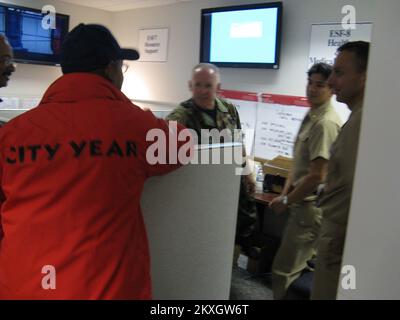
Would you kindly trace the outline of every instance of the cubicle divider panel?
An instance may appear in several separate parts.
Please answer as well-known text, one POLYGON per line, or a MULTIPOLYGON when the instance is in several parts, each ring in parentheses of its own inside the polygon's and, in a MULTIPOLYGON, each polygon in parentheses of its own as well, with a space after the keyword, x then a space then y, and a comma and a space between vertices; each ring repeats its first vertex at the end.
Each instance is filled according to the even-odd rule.
MULTIPOLYGON (((142 208, 149 238, 150 247, 153 285, 153 295, 155 299, 229 299, 229 295, 233 260, 234 243, 240 182, 240 176, 235 174, 239 164, 227 162, 223 164, 190 164, 164 176, 151 178, 146 184, 142 198, 142 208)), ((240 156, 242 151, 242 146, 237 144, 233 147, 204 147, 197 150, 195 160, 209 158, 217 159, 221 154, 230 152, 240 156)))

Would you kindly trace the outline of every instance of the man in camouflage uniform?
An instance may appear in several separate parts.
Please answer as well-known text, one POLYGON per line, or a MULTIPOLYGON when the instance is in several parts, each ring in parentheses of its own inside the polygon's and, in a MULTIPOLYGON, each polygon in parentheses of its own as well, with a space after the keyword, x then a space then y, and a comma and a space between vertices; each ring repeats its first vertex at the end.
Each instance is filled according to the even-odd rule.
MULTIPOLYGON (((232 133, 235 129, 241 129, 240 118, 235 106, 222 98, 217 97, 217 92, 220 88, 220 76, 218 68, 211 64, 202 63, 194 67, 192 71, 192 77, 189 83, 189 88, 192 93, 192 98, 183 102, 167 116, 167 120, 177 121, 187 127, 196 131, 199 142, 204 144, 213 143, 219 143, 222 141, 203 141, 201 131, 203 129, 211 130, 215 129, 219 131, 227 129, 232 133)), ((254 182, 250 176, 242 176, 241 181, 237 222, 236 235, 236 243, 242 246, 245 251, 251 245, 251 237, 255 227, 257 216, 255 202, 251 195, 254 190, 254 182)))
POLYGON ((272 283, 274 299, 284 299, 290 284, 299 277, 307 267, 307 261, 313 258, 321 224, 321 210, 317 208, 315 202, 318 185, 324 182, 327 167, 330 154, 329 151, 339 132, 342 123, 331 103, 332 91, 326 82, 332 71, 332 67, 324 63, 318 63, 311 67, 308 72, 307 97, 311 107, 304 119, 299 130, 294 147, 293 167, 287 179, 282 194, 271 201, 270 206, 276 213, 281 213, 289 209, 289 218, 282 239, 280 247, 274 259, 272 270, 272 283))
POLYGON ((331 150, 332 155, 328 168, 327 180, 325 190, 320 202, 320 206, 323 212, 323 218, 320 237, 318 245, 318 256, 313 285, 311 299, 335 299, 338 286, 349 212, 356 163, 363 102, 366 79, 367 65, 369 50, 369 43, 360 41, 346 43, 340 47, 334 65, 332 74, 328 81, 337 97, 337 101, 347 104, 352 113, 345 124, 331 150))

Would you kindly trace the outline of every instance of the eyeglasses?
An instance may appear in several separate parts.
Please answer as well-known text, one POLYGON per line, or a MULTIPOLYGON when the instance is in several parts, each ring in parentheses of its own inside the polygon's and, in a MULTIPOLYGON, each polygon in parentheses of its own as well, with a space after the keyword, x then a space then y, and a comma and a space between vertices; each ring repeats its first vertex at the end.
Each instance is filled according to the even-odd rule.
POLYGON ((126 73, 129 68, 129 65, 124 63, 123 63, 121 67, 122 72, 125 73, 126 73))
POLYGON ((116 61, 112 61, 110 62, 117 66, 121 65, 120 66, 122 71, 122 73, 126 73, 129 68, 129 65, 124 63, 123 64, 121 60, 114 60, 116 61))

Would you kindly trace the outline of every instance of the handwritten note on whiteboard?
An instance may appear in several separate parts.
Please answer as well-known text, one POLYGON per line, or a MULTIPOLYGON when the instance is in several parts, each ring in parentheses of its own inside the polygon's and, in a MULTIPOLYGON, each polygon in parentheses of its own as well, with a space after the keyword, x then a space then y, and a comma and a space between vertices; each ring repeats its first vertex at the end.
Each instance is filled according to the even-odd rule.
POLYGON ((293 155, 293 148, 296 137, 302 121, 309 110, 307 99, 302 97, 298 97, 277 95, 263 94, 262 101, 258 105, 254 151, 255 157, 266 159, 272 159, 279 155, 291 158, 293 155))
POLYGON ((256 93, 248 92, 237 91, 227 90, 219 90, 218 95, 235 105, 240 117, 241 125, 244 135, 244 143, 247 155, 251 155, 253 153, 254 135, 255 130, 256 126, 257 108, 258 104, 258 96, 256 93))

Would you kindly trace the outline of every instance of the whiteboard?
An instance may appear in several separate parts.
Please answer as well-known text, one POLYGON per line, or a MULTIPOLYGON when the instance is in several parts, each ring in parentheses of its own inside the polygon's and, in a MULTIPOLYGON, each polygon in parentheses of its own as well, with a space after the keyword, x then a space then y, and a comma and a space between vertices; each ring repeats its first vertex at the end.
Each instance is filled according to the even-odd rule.
POLYGON ((239 114, 241 125, 242 130, 244 134, 244 143, 247 156, 248 155, 252 155, 255 135, 257 113, 258 101, 258 93, 227 90, 219 90, 218 95, 222 97, 226 100, 232 103, 236 108, 239 114))
MULTIPOLYGON (((261 95, 261 102, 258 103, 256 118, 256 123, 254 147, 254 156, 263 159, 270 160, 278 156, 282 156, 292 158, 294 143, 302 121, 310 108, 306 97, 267 94, 265 93, 261 95)), ((331 103, 344 124, 347 121, 350 114, 350 111, 346 105, 336 101, 334 96, 331 103)))
MULTIPOLYGON (((258 158, 269 160, 274 158, 279 155, 291 158, 293 155, 293 146, 300 126, 303 119, 309 108, 307 98, 303 97, 250 92, 230 90, 219 90, 218 95, 233 104, 238 111, 244 135, 244 145, 246 150, 246 154, 258 158)), ((332 97, 332 104, 344 124, 350 115, 350 111, 346 105, 336 101, 335 97, 332 97)), ((155 115, 160 118, 164 118, 170 113, 170 109, 163 109, 153 102, 158 108, 152 108, 155 115)), ((142 101, 139 105, 143 105, 142 101)))
POLYGON ((296 137, 302 121, 309 110, 307 99, 303 97, 297 97, 277 95, 271 95, 263 94, 263 101, 258 104, 254 152, 255 157, 270 160, 278 156, 293 158, 293 148, 296 137))

